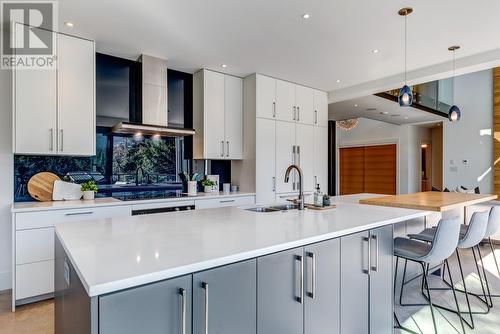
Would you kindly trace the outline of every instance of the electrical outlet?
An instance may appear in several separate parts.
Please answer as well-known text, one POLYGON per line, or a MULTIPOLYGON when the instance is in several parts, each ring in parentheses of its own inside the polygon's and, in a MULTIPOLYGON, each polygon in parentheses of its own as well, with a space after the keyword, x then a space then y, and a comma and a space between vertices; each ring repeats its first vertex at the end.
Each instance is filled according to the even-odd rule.
POLYGON ((453 166, 449 168, 450 172, 458 172, 458 167, 457 166, 453 166))

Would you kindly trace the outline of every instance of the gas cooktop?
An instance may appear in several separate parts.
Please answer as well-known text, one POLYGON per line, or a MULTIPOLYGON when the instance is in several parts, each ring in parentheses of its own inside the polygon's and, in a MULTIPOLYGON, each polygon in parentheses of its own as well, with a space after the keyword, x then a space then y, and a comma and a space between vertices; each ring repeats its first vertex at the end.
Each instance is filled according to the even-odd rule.
POLYGON ((114 194, 112 197, 119 200, 126 201, 158 199, 179 198, 184 197, 188 197, 188 195, 180 190, 175 191, 169 190, 159 191, 135 192, 131 192, 114 194))

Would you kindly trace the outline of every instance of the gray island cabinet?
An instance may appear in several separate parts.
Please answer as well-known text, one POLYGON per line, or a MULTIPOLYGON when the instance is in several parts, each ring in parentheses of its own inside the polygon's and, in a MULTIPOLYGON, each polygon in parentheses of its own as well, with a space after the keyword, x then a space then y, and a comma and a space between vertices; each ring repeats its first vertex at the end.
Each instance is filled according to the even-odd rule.
POLYGON ((237 207, 229 207, 151 215, 93 220, 78 223, 58 224, 55 228, 55 334, 343 334, 390 334, 393 329, 393 225, 429 215, 426 211, 392 208, 337 202, 337 208, 330 210, 292 210, 266 213, 251 211, 237 207))

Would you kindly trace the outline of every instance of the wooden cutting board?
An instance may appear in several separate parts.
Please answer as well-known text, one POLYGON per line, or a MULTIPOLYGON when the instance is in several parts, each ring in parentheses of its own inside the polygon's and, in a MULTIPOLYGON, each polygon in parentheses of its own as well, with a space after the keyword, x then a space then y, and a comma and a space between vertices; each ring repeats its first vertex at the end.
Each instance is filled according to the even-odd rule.
POLYGON ((53 193, 54 181, 61 179, 57 175, 50 172, 42 172, 36 174, 30 178, 27 185, 28 189, 28 193, 35 199, 43 202, 48 201, 52 201, 52 195, 53 193))

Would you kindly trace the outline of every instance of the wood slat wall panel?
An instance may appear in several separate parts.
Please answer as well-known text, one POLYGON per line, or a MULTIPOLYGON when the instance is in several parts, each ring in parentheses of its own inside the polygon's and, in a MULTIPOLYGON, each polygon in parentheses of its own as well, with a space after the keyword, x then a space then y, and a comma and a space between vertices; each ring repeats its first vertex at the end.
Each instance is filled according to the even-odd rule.
POLYGON ((396 144, 385 145, 345 148, 340 148, 340 194, 344 195, 349 194, 365 192, 385 194, 396 194, 396 144))
POLYGON ((359 148, 341 148, 339 153, 340 173, 340 194, 343 195, 359 193, 363 192, 364 186, 364 147, 359 148))
MULTIPOLYGON (((492 138, 493 142, 493 148, 494 162, 498 161, 500 157, 500 67, 498 67, 493 70, 493 134, 492 138)), ((500 163, 495 163, 493 170, 494 186, 494 194, 500 195, 500 163)))

